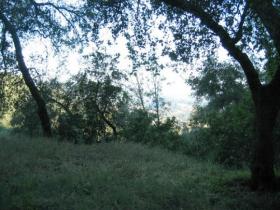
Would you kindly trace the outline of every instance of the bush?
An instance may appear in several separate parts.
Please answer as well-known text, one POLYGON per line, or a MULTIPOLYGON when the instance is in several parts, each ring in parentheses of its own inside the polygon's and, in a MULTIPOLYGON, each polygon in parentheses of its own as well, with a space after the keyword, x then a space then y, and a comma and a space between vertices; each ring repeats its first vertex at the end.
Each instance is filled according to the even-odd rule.
POLYGON ((186 153, 197 156, 212 159, 212 160, 227 166, 241 167, 249 164, 252 158, 252 150, 255 138, 254 121, 253 113, 248 112, 248 110, 253 110, 253 107, 249 97, 244 97, 239 103, 232 103, 220 110, 209 107, 199 107, 192 117, 192 123, 193 129, 184 135, 184 149, 186 153))
POLYGON ((128 118, 127 116, 126 124, 121 133, 124 138, 128 141, 138 142, 141 143, 148 144, 153 146, 158 145, 171 150, 179 150, 181 143, 181 138, 179 134, 180 129, 177 122, 175 118, 168 118, 164 121, 157 125, 155 122, 155 117, 151 114, 145 111, 136 109, 129 113, 128 118))
POLYGON ((15 104, 15 110, 12 115, 11 124, 14 129, 12 130, 15 132, 19 132, 27 134, 31 136, 37 136, 41 134, 41 128, 40 121, 38 115, 36 111, 36 107, 37 107, 34 101, 31 97, 30 95, 25 95, 25 97, 23 98, 15 104))

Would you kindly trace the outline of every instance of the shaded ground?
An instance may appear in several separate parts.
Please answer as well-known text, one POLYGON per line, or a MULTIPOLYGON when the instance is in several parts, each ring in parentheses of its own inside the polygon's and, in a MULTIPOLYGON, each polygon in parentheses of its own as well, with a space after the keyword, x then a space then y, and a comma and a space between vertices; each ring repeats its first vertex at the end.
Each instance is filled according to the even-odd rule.
POLYGON ((280 210, 280 193, 258 193, 249 191, 246 185, 242 184, 249 176, 248 171, 236 170, 226 170, 212 163, 198 161, 180 154, 176 154, 156 148, 150 148, 146 146, 129 143, 106 143, 89 146, 83 145, 75 145, 40 139, 31 139, 24 137, 11 137, 5 134, 0 137, 0 209, 47 209, 72 210, 111 209, 195 209, 199 210, 208 209, 238 209, 251 210, 259 209, 280 210))

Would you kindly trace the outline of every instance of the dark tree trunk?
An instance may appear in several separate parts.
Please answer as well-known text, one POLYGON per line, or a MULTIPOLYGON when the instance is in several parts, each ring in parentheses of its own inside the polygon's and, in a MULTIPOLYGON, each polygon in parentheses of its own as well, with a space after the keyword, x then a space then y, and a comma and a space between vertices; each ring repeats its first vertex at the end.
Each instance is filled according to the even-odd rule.
MULTIPOLYGON (((242 20, 235 38, 233 38, 223 26, 216 22, 212 15, 208 13, 194 1, 172 0, 161 0, 168 5, 175 7, 192 14, 201 20, 201 23, 205 25, 219 37, 222 45, 236 61, 238 61, 242 68, 246 76, 247 82, 255 104, 256 112, 256 126, 257 136, 254 156, 251 169, 252 183, 252 187, 257 190, 267 190, 272 189, 275 181, 274 166, 273 139, 273 130, 279 109, 280 76, 280 65, 269 85, 263 86, 260 81, 258 72, 255 68, 248 55, 243 52, 241 48, 236 45, 236 38, 240 39, 240 32, 242 36, 242 20)), ((280 15, 278 9, 273 5, 273 1, 250 0, 248 5, 253 10, 263 23, 273 41, 278 54, 280 54, 280 15)))
POLYGON ((251 170, 252 189, 257 190, 273 190, 275 184, 274 161, 273 136, 273 128, 274 128, 278 112, 277 99, 277 94, 273 94, 272 88, 269 86, 262 86, 259 90, 254 100, 256 108, 256 141, 255 150, 252 163, 251 170))
POLYGON ((12 38, 15 48, 16 53, 16 57, 18 64, 19 69, 22 74, 25 83, 29 89, 30 92, 37 105, 38 109, 38 114, 40 119, 43 132, 43 135, 47 137, 51 137, 52 136, 50 123, 49 116, 47 111, 45 102, 41 95, 40 94, 33 80, 25 63, 22 53, 22 49, 20 41, 15 28, 9 21, 4 14, 0 12, 0 19, 4 24, 8 32, 11 34, 12 38))
POLYGON ((31 87, 33 86, 29 87, 29 89, 31 92, 30 88, 35 88, 35 90, 34 91, 38 93, 36 96, 32 95, 35 100, 37 104, 38 110, 38 114, 40 119, 41 125, 43 131, 43 135, 46 137, 52 137, 51 127, 50 122, 49 116, 47 111, 45 102, 40 95, 36 86, 31 87))

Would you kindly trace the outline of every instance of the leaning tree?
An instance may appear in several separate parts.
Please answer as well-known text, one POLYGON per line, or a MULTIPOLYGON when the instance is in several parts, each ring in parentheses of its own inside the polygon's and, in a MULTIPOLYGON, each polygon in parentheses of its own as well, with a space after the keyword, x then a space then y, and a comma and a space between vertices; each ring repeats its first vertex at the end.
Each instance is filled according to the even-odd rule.
MULTIPOLYGON (((90 40, 94 40, 98 34, 98 29, 103 26, 114 21, 117 28, 121 29, 123 25, 114 20, 119 18, 112 11, 119 7, 117 3, 100 0, 66 1, 46 0, 42 1, 32 0, 19 0, 15 1, 5 0, 1 0, 0 5, 0 27, 1 35, 0 46, 1 50, 0 59, 1 85, 5 79, 4 76, 12 70, 18 69, 22 75, 24 81, 37 105, 39 118, 41 122, 42 129, 45 136, 52 136, 49 116, 47 111, 45 99, 42 96, 33 78, 23 53, 23 44, 38 37, 51 41, 56 50, 60 50, 65 45, 72 47, 86 43, 90 40)), ((125 21, 118 21, 124 24, 125 21)))
POLYGON ((206 1, 184 0, 161 0, 159 9, 160 14, 164 14, 171 22, 169 28, 173 31, 176 47, 175 52, 169 54, 178 59, 185 60, 189 60, 199 53, 199 47, 209 50, 220 44, 228 51, 229 55, 235 59, 241 66, 245 74, 255 107, 256 125, 256 142, 254 156, 251 168, 251 173, 252 187, 255 189, 272 189, 275 182, 274 164, 273 139, 273 130, 279 110, 280 70, 279 60, 280 46, 280 1, 276 0, 237 0, 233 1, 219 0, 206 1), (265 71, 272 75, 269 81, 262 80, 260 74, 265 71))
POLYGON ((37 2, 34 0, 26 0, 14 1, 2 0, 0 4, 0 11, 1 47, 1 71, 7 72, 13 69, 18 69, 22 75, 24 81, 37 105, 37 109, 44 136, 50 137, 52 135, 51 130, 50 121, 46 106, 46 103, 39 90, 34 80, 26 63, 23 52, 22 43, 29 41, 36 37, 40 37, 51 40, 55 46, 59 47, 64 43, 74 43, 74 36, 70 37, 69 32, 75 31, 75 26, 79 16, 81 17, 80 11, 73 5, 66 4, 65 2, 53 3, 51 1, 43 2, 37 2))

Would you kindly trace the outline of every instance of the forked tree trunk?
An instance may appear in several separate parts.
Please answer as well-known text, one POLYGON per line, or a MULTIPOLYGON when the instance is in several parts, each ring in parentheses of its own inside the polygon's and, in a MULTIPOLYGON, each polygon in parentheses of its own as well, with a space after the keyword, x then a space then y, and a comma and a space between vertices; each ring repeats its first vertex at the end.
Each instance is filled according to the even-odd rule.
POLYGON ((22 49, 20 41, 15 28, 9 21, 4 14, 0 12, 0 19, 4 24, 7 30, 11 35, 15 48, 16 53, 16 57, 18 64, 19 69, 22 74, 25 83, 29 89, 30 92, 37 105, 38 109, 38 116, 39 116, 43 132, 43 135, 47 137, 51 137, 52 136, 50 123, 49 116, 47 111, 45 102, 41 95, 40 94, 33 80, 25 63, 22 53, 22 49))
POLYGON ((256 99, 255 97, 256 115, 256 140, 255 151, 252 164, 251 171, 252 189, 257 190, 273 190, 275 184, 274 161, 273 136, 273 129, 275 125, 278 112, 277 101, 277 94, 273 94, 273 92, 269 86, 264 86, 259 89, 256 99))

